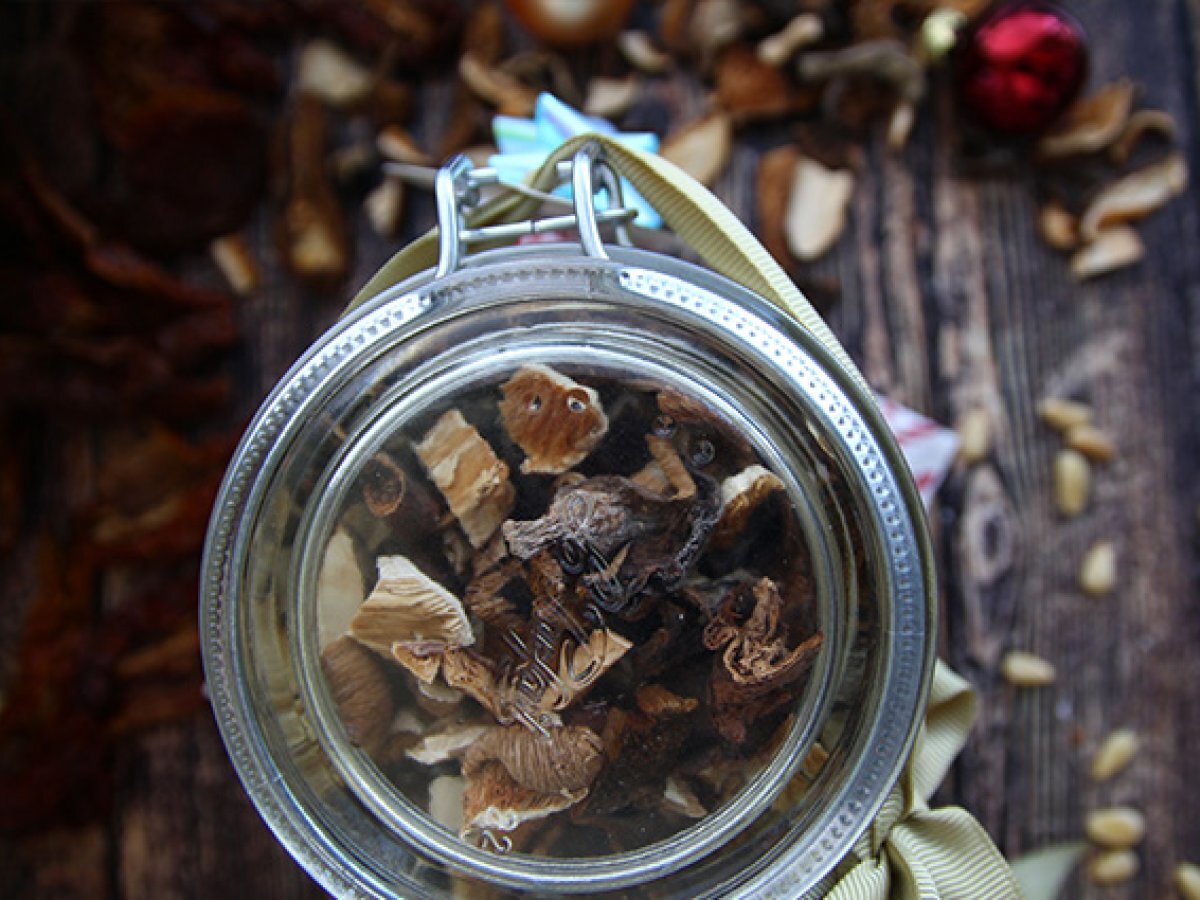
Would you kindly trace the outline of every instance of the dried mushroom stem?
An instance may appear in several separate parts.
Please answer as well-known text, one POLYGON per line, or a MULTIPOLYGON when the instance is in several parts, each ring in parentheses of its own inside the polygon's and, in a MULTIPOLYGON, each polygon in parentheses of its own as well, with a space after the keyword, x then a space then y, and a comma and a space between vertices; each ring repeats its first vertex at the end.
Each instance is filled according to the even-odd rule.
POLYGON ((288 129, 289 188, 280 225, 280 243, 286 263, 298 277, 321 284, 339 280, 347 274, 350 256, 346 226, 340 205, 327 178, 325 160, 327 134, 327 117, 321 101, 310 94, 299 93, 288 129))
POLYGON ((769 66, 780 67, 801 50, 820 41, 825 36, 825 28, 823 20, 820 15, 810 12, 803 12, 796 16, 780 31, 764 39, 758 46, 758 58, 769 66))
POLYGON ((671 492, 676 498, 687 499, 695 496, 697 490, 695 481, 687 469, 670 439, 661 435, 653 434, 647 436, 646 441, 652 457, 665 478, 668 490, 662 490, 664 494, 671 492))

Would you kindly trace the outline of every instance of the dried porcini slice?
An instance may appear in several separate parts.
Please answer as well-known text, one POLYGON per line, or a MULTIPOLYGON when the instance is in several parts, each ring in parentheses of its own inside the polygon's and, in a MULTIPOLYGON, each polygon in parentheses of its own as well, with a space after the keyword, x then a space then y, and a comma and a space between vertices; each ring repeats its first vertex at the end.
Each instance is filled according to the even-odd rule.
POLYGON ((546 548, 553 549, 566 571, 581 575, 594 603, 605 611, 633 620, 645 615, 654 596, 679 584, 703 551, 719 510, 719 490, 714 480, 697 474, 697 495, 683 499, 662 497, 621 476, 596 476, 557 494, 545 517, 529 522, 506 521, 502 531, 512 554, 526 560, 546 548))
POLYGON ((1131 80, 1123 79, 1102 89, 1086 99, 1075 103, 1069 108, 1064 121, 1040 139, 1034 150, 1040 160, 1056 160, 1098 152, 1108 147, 1122 135, 1130 116, 1137 89, 1131 80))
POLYGON ((807 673, 815 660, 822 642, 822 634, 813 634, 789 650, 786 631, 779 621, 784 601, 773 581, 764 577, 755 584, 752 590, 755 606, 746 621, 714 632, 715 642, 727 640, 710 682, 710 691, 715 727, 726 740, 739 745, 745 740, 750 726, 791 699, 788 687, 807 673))
POLYGON ((499 762, 515 782, 526 789, 545 794, 570 794, 588 790, 604 763, 603 745, 599 735, 584 726, 566 726, 550 729, 545 735, 515 725, 492 727, 478 738, 468 749, 463 759, 462 771, 471 780, 488 762, 499 762))
POLYGON ((578 383, 547 366, 534 364, 521 367, 501 388, 503 398, 498 407, 507 432, 528 456, 521 466, 521 472, 558 474, 566 471, 583 460, 597 445, 607 432, 608 422, 596 390, 578 383))
POLYGON ((1187 164, 1182 154, 1174 153, 1157 163, 1147 166, 1120 179, 1102 190, 1083 213, 1079 225, 1080 233, 1085 241, 1095 240, 1103 229, 1147 216, 1183 192, 1187 188, 1188 176, 1187 164))
POLYGON ((586 796, 587 791, 542 793, 523 787, 514 780, 503 765, 495 760, 480 765, 471 777, 467 778, 463 799, 463 824, 459 835, 465 840, 480 840, 490 849, 506 852, 518 844, 513 833, 523 826, 540 821, 551 815, 567 810, 586 796))
POLYGON ((425 765, 436 765, 462 756, 492 726, 478 723, 454 723, 442 729, 425 734, 416 744, 406 750, 405 756, 425 765))
POLYGON ((726 547, 732 544, 746 528, 751 516, 768 498, 776 493, 785 491, 785 486, 781 479, 761 465, 753 465, 727 478, 721 483, 721 512, 711 540, 714 547, 726 547))
POLYGON ((461 601, 439 584, 424 574, 405 556, 381 557, 378 561, 379 580, 350 623, 349 632, 359 642, 383 655, 393 655, 394 645, 426 641, 457 647, 468 646, 474 642, 475 638, 461 601))
POLYGON ((511 509, 515 498, 515 491, 509 479, 509 467, 495 453, 489 444, 457 409, 445 413, 414 448, 419 458, 474 547, 481 548, 495 532, 511 509))

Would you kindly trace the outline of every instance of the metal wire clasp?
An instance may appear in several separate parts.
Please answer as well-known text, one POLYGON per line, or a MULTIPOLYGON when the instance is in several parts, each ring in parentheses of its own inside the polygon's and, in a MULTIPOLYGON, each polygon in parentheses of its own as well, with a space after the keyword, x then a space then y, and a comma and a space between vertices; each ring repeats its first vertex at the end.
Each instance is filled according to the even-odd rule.
POLYGON ((570 182, 572 190, 571 200, 523 185, 502 184, 504 188, 516 191, 549 204, 569 204, 574 209, 571 214, 474 227, 466 225, 467 215, 480 203, 481 187, 501 184, 498 173, 491 167, 475 167, 466 156, 458 155, 436 173, 433 184, 439 227, 439 256, 436 277, 446 276, 459 268, 468 247, 474 244, 517 239, 521 237, 572 228, 578 231, 580 242, 586 255, 607 259, 600 230, 602 225, 613 224, 616 243, 626 246, 632 245, 627 226, 637 211, 624 205, 620 179, 604 159, 600 145, 588 142, 571 159, 560 162, 555 172, 559 184, 570 182), (604 206, 597 208, 597 198, 603 194, 604 206))

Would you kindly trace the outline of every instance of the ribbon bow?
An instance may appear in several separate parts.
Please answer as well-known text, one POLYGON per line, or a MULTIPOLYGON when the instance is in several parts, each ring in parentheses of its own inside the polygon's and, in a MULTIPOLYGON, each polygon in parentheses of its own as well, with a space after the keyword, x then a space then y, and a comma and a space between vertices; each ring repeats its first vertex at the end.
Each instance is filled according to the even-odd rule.
POLYGON ((967 682, 941 662, 937 664, 926 718, 906 768, 876 818, 858 842, 849 861, 858 860, 827 896, 829 900, 1007 900, 1023 896, 1011 870, 981 825, 961 807, 930 808, 928 800, 964 744, 976 716, 977 698, 967 682))

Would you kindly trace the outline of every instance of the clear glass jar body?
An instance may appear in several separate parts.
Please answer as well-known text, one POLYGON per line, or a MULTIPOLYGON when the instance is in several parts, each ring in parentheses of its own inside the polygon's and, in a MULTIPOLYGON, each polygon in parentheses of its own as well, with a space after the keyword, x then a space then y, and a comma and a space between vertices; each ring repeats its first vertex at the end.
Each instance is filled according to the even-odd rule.
POLYGON ((314 346, 267 400, 238 451, 214 513, 204 568, 202 633, 209 684, 222 732, 239 773, 264 818, 301 864, 334 894, 448 898, 487 888, 485 896, 587 895, 634 897, 818 896, 899 775, 919 725, 931 675, 934 593, 920 503, 904 463, 871 400, 811 336, 761 298, 705 270, 656 255, 612 248, 612 260, 596 260, 562 245, 494 251, 471 258, 463 270, 433 283, 421 276, 363 304, 314 346), (439 824, 348 731, 322 666, 321 577, 331 540, 348 523, 366 468, 382 451, 416 437, 457 397, 485 395, 525 366, 547 366, 578 379, 660 386, 711 410, 783 484, 789 516, 807 551, 821 645, 803 685, 744 785, 686 826, 620 851, 562 856, 476 846, 439 824))

